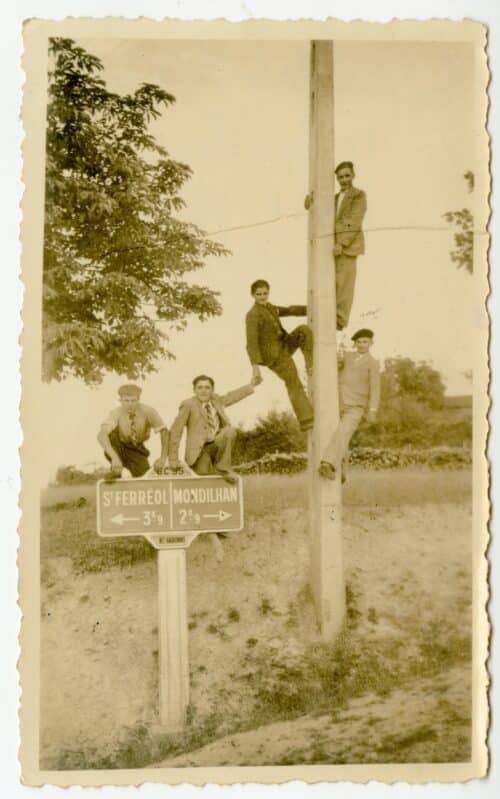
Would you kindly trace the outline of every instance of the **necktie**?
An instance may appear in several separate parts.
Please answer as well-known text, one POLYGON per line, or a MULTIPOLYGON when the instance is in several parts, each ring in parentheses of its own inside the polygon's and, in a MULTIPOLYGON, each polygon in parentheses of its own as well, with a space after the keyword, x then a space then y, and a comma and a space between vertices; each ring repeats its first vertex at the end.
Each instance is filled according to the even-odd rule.
POLYGON ((136 415, 135 411, 131 410, 128 414, 129 418, 130 432, 130 439, 131 443, 136 445, 138 442, 137 438, 136 415))
POLYGON ((211 402, 207 401, 204 405, 208 421, 209 429, 209 440, 214 440, 218 432, 219 425, 216 413, 214 408, 211 402))

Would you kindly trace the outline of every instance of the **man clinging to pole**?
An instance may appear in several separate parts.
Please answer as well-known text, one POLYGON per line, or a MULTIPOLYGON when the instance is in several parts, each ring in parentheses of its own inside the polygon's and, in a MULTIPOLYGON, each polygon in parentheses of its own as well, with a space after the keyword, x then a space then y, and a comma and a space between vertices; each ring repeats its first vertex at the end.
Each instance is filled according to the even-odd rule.
MULTIPOLYGON (((357 265, 357 256, 365 253, 365 244, 362 224, 367 208, 367 204, 365 192, 356 188, 352 184, 355 175, 353 163, 349 161, 343 161, 336 166, 335 173, 341 190, 335 195, 334 247, 333 252, 335 264, 336 292, 336 330, 343 330, 348 324, 354 297, 357 265)), ((313 201, 312 193, 305 198, 305 208, 309 209, 313 201)))
POLYGON ((303 353, 307 372, 312 374, 313 356, 313 333, 307 325, 300 325, 289 333, 281 326, 280 317, 287 316, 303 316, 307 314, 307 306, 299 305, 285 307, 272 305, 269 301, 270 284, 265 280, 258 280, 251 284, 251 292, 255 303, 246 316, 246 328, 247 350, 252 365, 254 378, 261 379, 260 366, 265 365, 281 378, 285 383, 293 409, 303 432, 312 429, 314 422, 313 409, 298 375, 297 369, 292 356, 299 347, 303 353))
POLYGON ((123 468, 127 469, 133 477, 140 477, 149 470, 149 451, 143 443, 149 438, 151 429, 160 434, 161 442, 161 454, 154 464, 155 471, 161 473, 167 460, 169 436, 167 428, 157 411, 153 408, 140 402, 141 389, 137 385, 128 384, 120 387, 118 393, 121 406, 112 411, 101 426, 98 438, 107 459, 111 464, 111 477, 120 478, 123 468))
POLYGON ((375 422, 380 399, 380 372, 378 363, 369 352, 373 342, 373 331, 364 328, 357 331, 352 337, 355 348, 355 352, 348 352, 338 361, 339 375, 340 421, 323 455, 319 470, 321 476, 330 479, 335 479, 338 469, 342 467, 342 479, 345 480, 344 464, 347 457, 350 441, 364 414, 371 425, 375 422))

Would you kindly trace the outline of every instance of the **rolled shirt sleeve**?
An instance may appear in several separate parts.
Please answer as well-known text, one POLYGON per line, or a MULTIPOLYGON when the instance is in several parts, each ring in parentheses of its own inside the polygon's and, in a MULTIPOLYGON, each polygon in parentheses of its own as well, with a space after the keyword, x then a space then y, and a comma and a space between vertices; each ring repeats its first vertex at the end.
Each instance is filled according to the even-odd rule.
POLYGON ((146 416, 148 423, 154 432, 158 432, 162 429, 168 429, 158 412, 153 408, 148 406, 146 410, 146 416))

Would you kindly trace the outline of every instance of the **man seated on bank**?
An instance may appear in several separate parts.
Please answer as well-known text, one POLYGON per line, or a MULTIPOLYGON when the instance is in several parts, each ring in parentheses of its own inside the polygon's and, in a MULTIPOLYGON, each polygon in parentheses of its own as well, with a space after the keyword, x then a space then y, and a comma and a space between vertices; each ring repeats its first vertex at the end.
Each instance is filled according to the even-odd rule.
POLYGON ((338 364, 339 374, 340 422, 325 451, 319 469, 320 476, 330 479, 335 479, 338 469, 342 469, 342 481, 345 482, 345 467, 350 441, 364 414, 370 424, 375 423, 380 399, 380 375, 379 364, 369 352, 375 338, 372 330, 364 328, 357 331, 352 337, 355 350, 345 354, 338 364))
POLYGON ((285 383, 292 407, 303 431, 311 430, 314 424, 313 409, 300 379, 292 356, 299 347, 302 351, 308 375, 312 373, 313 359, 313 334, 308 325, 300 325, 289 333, 281 326, 280 317, 289 316, 303 316, 308 313, 305 305, 295 305, 286 307, 273 305, 269 302, 270 285, 268 281, 260 279, 251 284, 251 292, 255 303, 246 315, 246 329, 247 351, 252 365, 254 378, 261 379, 260 365, 263 365, 270 369, 285 383))
POLYGON ((198 475, 221 474, 229 483, 235 483, 238 477, 232 470, 232 449, 236 433, 229 420, 224 408, 240 401, 253 393, 255 387, 261 380, 253 378, 251 383, 223 395, 217 395, 214 391, 214 380, 206 375, 198 375, 193 381, 194 396, 183 401, 180 405, 178 414, 172 425, 170 432, 169 457, 169 465, 173 470, 180 467, 178 455, 180 442, 185 427, 187 431, 185 453, 185 461, 198 475))
POLYGON ((149 452, 144 443, 149 437, 151 429, 160 434, 161 443, 161 455, 154 463, 154 470, 161 474, 167 460, 169 436, 168 430, 161 417, 155 409, 140 402, 141 390, 136 384, 125 384, 118 389, 120 407, 113 409, 101 426, 98 436, 98 440, 102 447, 107 460, 111 462, 110 477, 115 478, 121 477, 123 467, 127 469, 133 477, 140 477, 149 470, 149 452))

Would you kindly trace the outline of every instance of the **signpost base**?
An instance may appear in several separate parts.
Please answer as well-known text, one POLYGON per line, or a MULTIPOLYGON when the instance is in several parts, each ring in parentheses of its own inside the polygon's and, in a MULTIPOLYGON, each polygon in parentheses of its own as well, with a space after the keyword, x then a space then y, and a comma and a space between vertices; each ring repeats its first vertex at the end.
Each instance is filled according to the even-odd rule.
POLYGON ((185 725, 189 694, 188 631, 187 622, 186 569, 185 548, 180 548, 158 549, 158 584, 160 679, 160 723, 170 732, 180 731, 185 725))

